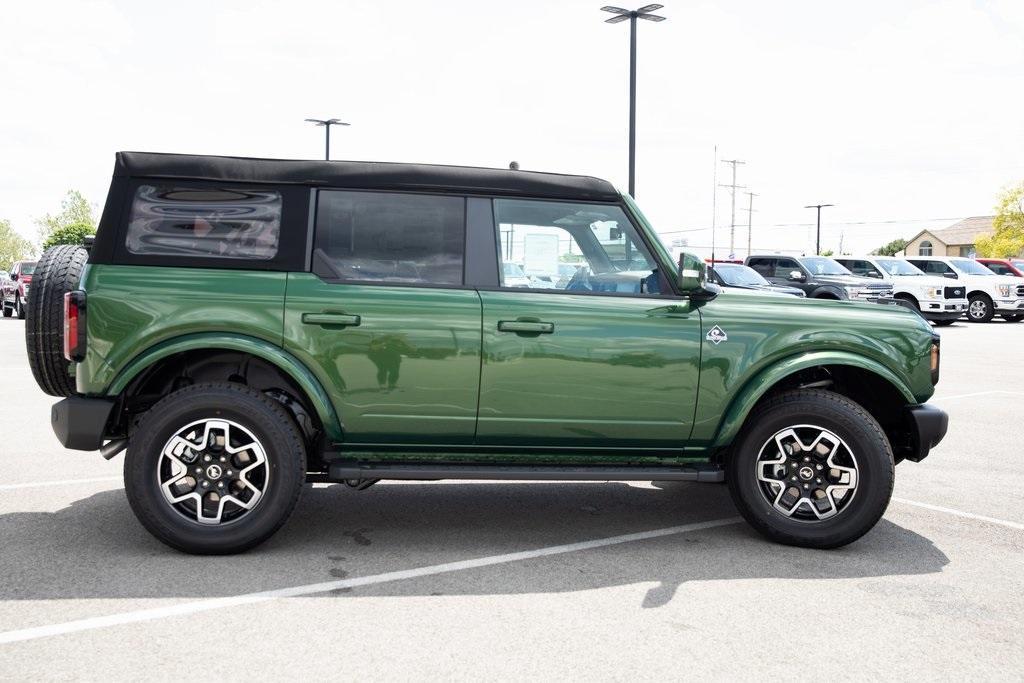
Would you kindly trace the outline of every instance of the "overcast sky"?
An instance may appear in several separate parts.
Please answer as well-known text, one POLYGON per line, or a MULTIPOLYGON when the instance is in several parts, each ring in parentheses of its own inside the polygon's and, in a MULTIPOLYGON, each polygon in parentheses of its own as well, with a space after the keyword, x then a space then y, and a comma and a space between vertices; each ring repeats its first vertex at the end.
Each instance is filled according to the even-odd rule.
MULTIPOLYGON (((56 211, 66 190, 76 187, 101 207, 117 149, 319 159, 324 133, 302 122, 305 117, 339 117, 353 124, 332 134, 334 158, 503 166, 515 158, 526 169, 592 174, 626 187, 629 24, 605 25, 600 1, 270 2, 167 1, 7 2, 0 28, 0 216, 34 238, 33 217, 56 211)), ((639 67, 637 200, 660 231, 702 247, 710 242, 714 156, 744 159, 738 182, 755 192, 754 249, 803 249, 809 236, 810 203, 826 202, 824 248, 836 248, 842 231, 846 250, 867 250, 882 242, 966 216, 990 214, 999 188, 1024 178, 1024 0, 775 0, 666 0, 665 23, 639 25, 639 67)), ((719 190, 717 244, 728 244, 729 196, 719 190)), ((719 182, 727 181, 728 167, 719 165, 719 182)), ((745 228, 737 232, 737 247, 745 246, 745 228)))

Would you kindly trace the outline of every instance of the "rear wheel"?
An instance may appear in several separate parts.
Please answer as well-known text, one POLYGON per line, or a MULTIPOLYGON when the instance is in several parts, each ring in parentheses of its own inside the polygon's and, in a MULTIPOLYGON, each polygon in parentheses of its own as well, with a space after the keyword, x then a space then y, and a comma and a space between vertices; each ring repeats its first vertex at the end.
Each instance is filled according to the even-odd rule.
POLYGON ((1024 319, 1024 315, 1018 314, 1010 314, 1012 315, 1003 314, 1002 317, 1006 322, 1016 323, 1024 319))
POLYGON ((850 543, 869 531, 883 515, 892 493, 894 481, 894 460, 888 440, 876 420, 855 402, 832 392, 818 390, 795 390, 778 395, 763 404, 750 418, 733 448, 726 473, 731 496, 744 518, 759 532, 778 543, 814 548, 834 548, 850 543))
POLYGON ((26 316, 25 307, 21 305, 19 298, 16 293, 14 304, 14 309, 18 319, 25 319, 26 316))
POLYGON ((70 364, 63 356, 63 334, 64 294, 78 288, 82 271, 89 255, 84 248, 73 245, 60 245, 46 251, 38 262, 29 293, 26 309, 18 317, 27 316, 25 330, 26 347, 30 366, 37 383, 46 394, 59 397, 70 396, 76 392, 75 379, 70 373, 70 364))
POLYGON ((985 323, 990 322, 994 315, 994 309, 992 301, 987 295, 979 293, 969 296, 968 319, 973 322, 985 323))
POLYGON ((952 325, 957 320, 953 319, 947 320, 937 320, 933 321, 934 325, 941 327, 952 325))
POLYGON ((222 383, 193 384, 166 396, 147 412, 130 438, 124 468, 125 486, 130 505, 143 526, 163 543, 181 551, 197 554, 230 554, 250 549, 273 535, 291 515, 305 481, 306 453, 300 431, 282 405, 258 391, 242 385, 222 383))

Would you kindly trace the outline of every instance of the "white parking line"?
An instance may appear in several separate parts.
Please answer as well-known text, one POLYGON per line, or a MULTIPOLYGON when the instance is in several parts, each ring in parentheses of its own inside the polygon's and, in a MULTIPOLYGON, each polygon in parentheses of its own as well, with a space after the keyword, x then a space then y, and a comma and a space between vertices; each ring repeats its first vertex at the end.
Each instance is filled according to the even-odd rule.
POLYGON ((737 517, 714 520, 537 549, 373 575, 318 583, 228 597, 188 602, 170 606, 128 612, 12 631, 0 632, 0 644, 17 642, 107 627, 187 615, 229 607, 265 602, 281 598, 306 596, 336 590, 423 577, 503 564, 525 560, 587 550, 735 524, 742 520, 737 517))
POLYGON ((891 500, 904 504, 944 513, 959 517, 971 519, 999 525, 1018 530, 1024 530, 1024 524, 976 514, 907 499, 892 496, 891 500))
POLYGON ((102 477, 98 478, 73 479, 13 484, 0 484, 0 491, 12 490, 29 488, 57 486, 116 481, 121 482, 123 477, 102 477))

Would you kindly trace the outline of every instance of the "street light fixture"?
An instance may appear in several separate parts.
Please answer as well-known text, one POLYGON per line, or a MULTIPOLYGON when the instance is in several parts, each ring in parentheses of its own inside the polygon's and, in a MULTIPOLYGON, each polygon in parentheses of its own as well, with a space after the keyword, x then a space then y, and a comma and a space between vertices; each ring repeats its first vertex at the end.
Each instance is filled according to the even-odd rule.
POLYGON ((830 204, 818 204, 816 205, 808 205, 803 208, 813 208, 817 209, 817 225, 816 248, 816 255, 820 255, 821 250, 820 245, 821 215, 821 209, 824 207, 831 207, 836 205, 830 204))
POLYGON ((659 4, 649 4, 635 10, 628 10, 624 8, 613 6, 603 6, 600 10, 617 15, 605 20, 606 23, 615 24, 628 20, 630 21, 630 93, 629 116, 629 174, 628 189, 630 196, 635 197, 635 156, 636 92, 636 55, 637 19, 641 19, 654 22, 662 22, 665 18, 651 13, 664 7, 659 4))
POLYGON ((350 124, 335 118, 327 119, 318 119, 308 118, 304 120, 316 125, 325 127, 326 138, 325 147, 325 160, 330 160, 330 129, 331 125, 349 126, 350 124))

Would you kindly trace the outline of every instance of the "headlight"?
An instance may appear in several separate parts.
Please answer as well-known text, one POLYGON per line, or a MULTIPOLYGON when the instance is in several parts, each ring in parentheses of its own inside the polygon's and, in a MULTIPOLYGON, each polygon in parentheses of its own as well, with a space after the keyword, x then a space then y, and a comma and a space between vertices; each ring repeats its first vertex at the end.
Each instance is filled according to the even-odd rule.
POLYGON ((1001 284, 997 286, 1001 297, 1006 298, 1010 296, 1011 285, 1006 284, 1001 284))
POLYGON ((844 286, 844 290, 849 298, 857 298, 861 292, 861 288, 854 286, 844 286))

